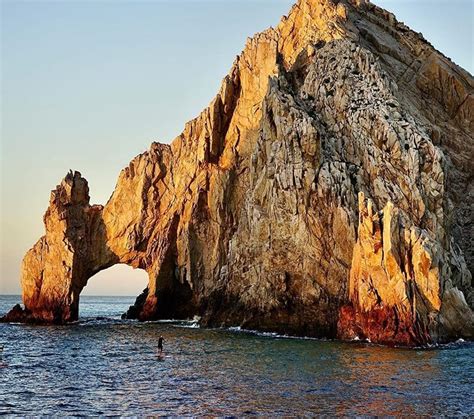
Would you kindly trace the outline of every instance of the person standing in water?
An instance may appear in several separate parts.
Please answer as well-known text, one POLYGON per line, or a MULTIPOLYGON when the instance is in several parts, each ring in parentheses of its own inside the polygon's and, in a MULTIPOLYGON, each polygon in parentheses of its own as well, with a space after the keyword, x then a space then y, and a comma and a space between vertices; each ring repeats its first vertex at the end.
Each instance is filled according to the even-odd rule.
POLYGON ((163 340, 164 342, 163 336, 160 335, 158 342, 158 344, 159 354, 161 355, 163 351, 163 340))

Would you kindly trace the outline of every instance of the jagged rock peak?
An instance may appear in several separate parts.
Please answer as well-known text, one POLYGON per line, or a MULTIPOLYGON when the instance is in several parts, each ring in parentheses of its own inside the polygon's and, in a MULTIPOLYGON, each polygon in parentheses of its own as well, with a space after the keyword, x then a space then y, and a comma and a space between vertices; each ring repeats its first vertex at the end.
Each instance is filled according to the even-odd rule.
POLYGON ((88 182, 82 176, 80 172, 70 170, 61 183, 51 192, 50 205, 63 205, 68 203, 73 204, 77 204, 81 203, 85 205, 89 204, 90 199, 89 194, 88 182))

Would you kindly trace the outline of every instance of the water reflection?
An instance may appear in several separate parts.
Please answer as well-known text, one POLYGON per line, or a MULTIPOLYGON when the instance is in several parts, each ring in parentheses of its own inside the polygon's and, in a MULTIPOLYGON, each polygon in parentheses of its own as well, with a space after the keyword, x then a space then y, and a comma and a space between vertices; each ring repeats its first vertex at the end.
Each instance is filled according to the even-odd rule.
MULTIPOLYGON (((356 345, 308 340, 270 338, 244 333, 233 333, 222 330, 204 330, 182 327, 176 324, 123 322, 119 320, 97 321, 88 317, 80 323, 69 327, 37 327, 0 324, 0 343, 6 347, 0 361, 0 414, 25 415, 35 414, 94 415, 237 415, 335 415, 473 415, 473 344, 456 345, 450 349, 426 351, 392 349, 361 344, 356 345), (165 361, 159 363, 156 357, 159 334, 165 337, 165 361)), ((107 311, 107 307, 100 307, 102 313, 107 311)))
POLYGON ((408 415, 431 414, 432 404, 436 400, 419 400, 426 395, 417 394, 419 383, 424 382, 432 382, 440 373, 435 359, 436 353, 432 351, 417 351, 400 349, 396 350, 388 348, 361 344, 359 345, 351 345, 340 352, 339 360, 344 367, 346 374, 344 381, 348 388, 348 401, 338 406, 338 414, 344 415, 355 410, 358 415, 368 411, 375 412, 381 415, 408 415))

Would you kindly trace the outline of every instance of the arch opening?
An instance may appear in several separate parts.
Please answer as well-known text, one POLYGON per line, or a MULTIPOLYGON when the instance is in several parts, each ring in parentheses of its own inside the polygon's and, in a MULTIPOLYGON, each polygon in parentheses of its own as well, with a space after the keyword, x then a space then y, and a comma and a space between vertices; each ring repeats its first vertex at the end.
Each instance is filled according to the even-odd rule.
POLYGON ((134 304, 136 299, 147 287, 149 278, 147 272, 140 268, 135 269, 128 265, 124 264, 116 264, 97 273, 88 279, 87 284, 80 293, 79 308, 79 318, 96 317, 119 318, 134 304))

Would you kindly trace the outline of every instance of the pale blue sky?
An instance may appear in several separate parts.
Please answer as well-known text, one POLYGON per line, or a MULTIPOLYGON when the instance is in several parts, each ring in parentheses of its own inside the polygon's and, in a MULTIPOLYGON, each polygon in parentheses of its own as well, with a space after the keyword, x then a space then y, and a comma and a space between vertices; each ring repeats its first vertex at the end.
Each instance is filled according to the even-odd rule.
MULTIPOLYGON (((0 293, 19 293, 19 268, 22 256, 43 233, 42 217, 48 203, 50 191, 70 169, 79 170, 88 179, 93 203, 105 203, 113 190, 119 171, 137 154, 147 149, 151 141, 169 142, 180 133, 186 121, 196 116, 211 100, 236 56, 242 49, 248 36, 277 24, 281 16, 287 13, 293 0, 240 0, 203 1, 199 0, 141 1, 2 1, 1 5, 1 105, 1 204, 0 293)), ((375 3, 390 10, 413 29, 422 33, 437 48, 472 73, 473 69, 473 3, 469 0, 448 1, 380 0, 375 3)), ((116 266, 92 278, 84 293, 92 294, 137 295, 146 284, 146 274, 116 266)))

